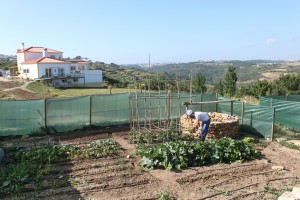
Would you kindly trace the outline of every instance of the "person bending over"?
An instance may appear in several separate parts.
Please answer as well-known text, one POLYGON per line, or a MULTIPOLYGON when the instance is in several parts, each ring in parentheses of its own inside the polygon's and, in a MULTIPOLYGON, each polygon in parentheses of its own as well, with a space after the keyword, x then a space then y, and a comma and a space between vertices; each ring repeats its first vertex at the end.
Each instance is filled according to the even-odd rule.
POLYGON ((202 128, 201 129, 199 135, 199 139, 204 142, 207 134, 208 132, 209 127, 210 123, 210 118, 208 114, 207 113, 198 111, 194 112, 191 110, 187 110, 186 115, 187 113, 187 116, 193 119, 196 119, 197 124, 193 126, 195 127, 193 128, 199 127, 201 121, 202 128))

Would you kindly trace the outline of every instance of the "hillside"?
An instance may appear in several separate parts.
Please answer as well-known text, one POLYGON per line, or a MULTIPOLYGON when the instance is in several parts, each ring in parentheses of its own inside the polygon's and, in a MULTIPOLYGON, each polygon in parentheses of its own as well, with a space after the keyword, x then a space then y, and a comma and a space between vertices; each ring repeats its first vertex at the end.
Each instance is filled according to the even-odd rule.
POLYGON ((300 73, 300 63, 290 63, 282 61, 272 61, 254 60, 252 61, 217 61, 203 62, 205 61, 197 62, 184 63, 172 64, 168 64, 156 66, 152 66, 152 71, 159 72, 168 72, 171 76, 175 77, 176 74, 181 76, 184 79, 189 79, 190 71, 194 75, 198 73, 205 74, 206 76, 207 83, 211 84, 216 83, 219 79, 223 77, 227 70, 227 65, 232 65, 236 68, 238 79, 238 83, 244 84, 248 84, 257 80, 266 80, 270 81, 278 78, 280 74, 300 73))

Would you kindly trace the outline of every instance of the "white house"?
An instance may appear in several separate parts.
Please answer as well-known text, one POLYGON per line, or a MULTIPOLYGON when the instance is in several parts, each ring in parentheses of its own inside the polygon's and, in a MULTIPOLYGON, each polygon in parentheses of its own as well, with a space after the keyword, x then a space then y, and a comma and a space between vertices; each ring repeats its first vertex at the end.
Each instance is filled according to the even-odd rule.
POLYGON ((17 63, 19 75, 20 77, 27 78, 33 80, 43 80, 45 84, 50 85, 57 87, 87 86, 101 86, 103 79, 102 74, 102 70, 89 70, 89 61, 75 60, 63 60, 63 52, 55 50, 42 47, 34 47, 24 48, 24 43, 22 43, 21 49, 17 49, 17 63))

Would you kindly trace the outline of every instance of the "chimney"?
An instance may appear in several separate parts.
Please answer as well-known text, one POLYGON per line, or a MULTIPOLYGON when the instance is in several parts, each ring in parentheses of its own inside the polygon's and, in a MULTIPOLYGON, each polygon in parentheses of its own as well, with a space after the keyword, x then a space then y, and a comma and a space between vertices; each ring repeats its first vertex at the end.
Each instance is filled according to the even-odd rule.
POLYGON ((44 48, 43 51, 43 57, 47 57, 47 48, 44 48))
POLYGON ((24 51, 24 43, 21 43, 21 50, 24 51))

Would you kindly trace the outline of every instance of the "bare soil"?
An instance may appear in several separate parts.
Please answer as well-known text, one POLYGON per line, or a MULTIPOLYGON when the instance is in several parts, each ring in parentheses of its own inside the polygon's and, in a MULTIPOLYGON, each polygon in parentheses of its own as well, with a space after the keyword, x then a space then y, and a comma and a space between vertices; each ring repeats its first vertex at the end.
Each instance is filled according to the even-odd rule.
POLYGON ((3 96, 7 99, 25 100, 36 99, 41 99, 41 97, 34 93, 26 89, 26 82, 23 81, 25 80, 14 78, 16 79, 10 79, 2 77, 0 77, 0 91, 2 90, 5 95, 3 96))
POLYGON ((25 139, 20 137, 0 139, 0 142, 6 146, 13 146, 18 145, 23 146, 47 142, 57 142, 61 144, 69 144, 85 146, 94 140, 106 138, 112 138, 122 146, 122 150, 118 156, 90 160, 86 159, 60 163, 58 163, 52 168, 51 175, 45 176, 39 188, 35 188, 29 184, 26 186, 27 190, 22 196, 8 196, 3 199, 99 199, 103 200, 120 199, 157 199, 157 195, 162 191, 167 192, 172 196, 179 199, 189 200, 200 199, 277 199, 283 192, 287 191, 300 184, 300 151, 292 150, 282 146, 276 142, 269 142, 265 145, 258 145, 257 148, 262 154, 262 158, 244 163, 220 164, 209 166, 188 168, 180 171, 152 170, 145 170, 139 166, 139 158, 134 155, 136 150, 134 144, 130 144, 127 139, 129 130, 129 127, 116 126, 89 131, 75 131, 45 136, 33 136, 25 139))

